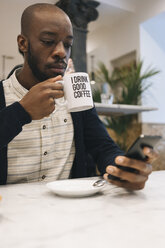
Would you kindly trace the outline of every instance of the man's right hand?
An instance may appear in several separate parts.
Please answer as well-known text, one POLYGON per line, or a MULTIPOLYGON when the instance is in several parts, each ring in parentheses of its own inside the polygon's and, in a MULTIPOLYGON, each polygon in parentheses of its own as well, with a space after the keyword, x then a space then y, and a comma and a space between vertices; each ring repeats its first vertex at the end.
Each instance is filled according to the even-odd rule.
POLYGON ((59 83, 59 84, 55 82, 62 80, 62 76, 58 76, 54 78, 51 78, 43 82, 39 83, 32 87, 29 91, 20 101, 20 103, 24 109, 28 112, 32 119, 33 120, 38 120, 43 118, 51 114, 55 109, 55 103, 54 99, 56 98, 60 98, 64 96, 63 87, 63 85, 59 83))

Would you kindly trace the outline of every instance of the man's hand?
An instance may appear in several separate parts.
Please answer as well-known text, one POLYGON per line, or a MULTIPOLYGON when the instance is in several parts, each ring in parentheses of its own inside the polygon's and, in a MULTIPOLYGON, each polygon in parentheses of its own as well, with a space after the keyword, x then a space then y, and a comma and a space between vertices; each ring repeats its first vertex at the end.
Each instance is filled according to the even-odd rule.
POLYGON ((62 80, 62 76, 58 76, 54 78, 51 78, 32 87, 26 95, 21 99, 20 103, 23 107, 29 114, 31 116, 32 120, 38 120, 51 114, 55 109, 55 104, 54 99, 56 98, 60 98, 64 96, 63 87, 63 85, 61 84, 56 83, 56 81, 62 80))
POLYGON ((123 156, 117 156, 115 160, 116 165, 118 165, 121 167, 128 167, 132 169, 135 169, 135 172, 131 171, 132 172, 125 171, 120 168, 115 167, 117 166, 112 166, 110 165, 106 167, 106 172, 108 172, 104 174, 104 179, 105 179, 111 183, 120 187, 123 187, 129 190, 138 190, 143 189, 150 173, 152 172, 152 167, 150 163, 152 161, 156 158, 156 153, 151 148, 145 147, 143 150, 144 154, 149 158, 145 161, 142 161, 134 159, 131 159, 127 157, 123 156), (109 173, 111 175, 119 178, 119 180, 112 180, 108 178, 109 173))

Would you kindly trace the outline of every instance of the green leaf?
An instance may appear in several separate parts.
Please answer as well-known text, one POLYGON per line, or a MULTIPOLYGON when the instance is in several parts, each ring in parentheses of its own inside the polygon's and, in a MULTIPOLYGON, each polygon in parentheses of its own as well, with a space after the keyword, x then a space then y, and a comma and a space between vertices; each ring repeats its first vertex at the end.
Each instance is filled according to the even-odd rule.
MULTIPOLYGON (((125 104, 136 105, 140 103, 142 95, 146 93, 149 88, 152 84, 148 79, 161 72, 152 68, 148 68, 144 71, 142 70, 143 66, 143 61, 138 61, 135 63, 133 63, 128 66, 126 66, 119 68, 115 68, 110 76, 110 73, 103 62, 99 62, 97 70, 95 72, 96 78, 96 82, 101 83, 108 82, 108 83, 115 94, 115 98, 114 102, 120 104, 125 104)), ((127 133, 133 121, 135 121, 137 115, 127 115, 129 116, 112 117, 106 118, 107 125, 106 126, 110 128, 115 132, 118 142, 123 149, 126 145, 127 133), (121 143, 121 137, 123 141, 121 143)), ((100 98, 101 91, 97 89, 94 93, 94 101, 101 102, 101 96, 100 98)))

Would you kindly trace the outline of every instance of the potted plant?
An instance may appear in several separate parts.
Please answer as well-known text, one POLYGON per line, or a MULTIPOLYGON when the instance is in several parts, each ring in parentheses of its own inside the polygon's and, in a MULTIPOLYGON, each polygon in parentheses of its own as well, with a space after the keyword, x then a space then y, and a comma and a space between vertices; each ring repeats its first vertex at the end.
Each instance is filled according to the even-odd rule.
MULTIPOLYGON (((98 65, 98 68, 96 72, 96 78, 97 82, 101 83, 105 82, 109 83, 110 86, 114 94, 114 103, 123 104, 140 105, 142 94, 144 94, 151 85, 151 84, 147 79, 160 72, 149 68, 145 71, 142 72, 143 61, 138 61, 140 62, 130 64, 130 65, 119 68, 114 69, 111 75, 105 65, 101 61, 98 65)), ((105 123, 110 132, 113 132, 112 137, 113 135, 115 140, 123 150, 127 150, 128 146, 132 140, 130 138, 134 139, 141 133, 141 129, 138 125, 137 115, 129 115, 125 116, 118 116, 105 118, 105 123), (138 126, 138 130, 136 132, 133 130, 135 126, 138 126)), ((95 92, 93 92, 94 98, 95 100, 95 92)), ((98 96, 98 90, 97 93, 98 96)), ((100 93, 101 95, 101 90, 100 93)))

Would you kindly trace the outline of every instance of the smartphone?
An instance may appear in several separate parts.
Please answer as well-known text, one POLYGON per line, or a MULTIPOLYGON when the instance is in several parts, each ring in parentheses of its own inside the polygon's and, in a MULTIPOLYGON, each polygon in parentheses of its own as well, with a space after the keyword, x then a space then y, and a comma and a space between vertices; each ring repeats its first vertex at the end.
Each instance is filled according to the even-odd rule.
MULTIPOLYGON (((127 157, 139 160, 143 160, 143 161, 147 158, 144 154, 143 152, 143 148, 146 146, 147 147, 154 148, 154 147, 159 140, 163 137, 159 136, 155 136, 145 135, 141 134, 130 147, 127 152, 125 156, 127 156, 127 157)), ((118 165, 115 166, 125 171, 136 173, 138 173, 138 171, 136 169, 128 167, 125 167, 118 165)), ((108 175, 108 178, 112 180, 119 180, 121 179, 117 177, 112 175, 108 175)))
POLYGON ((159 136, 155 136, 145 135, 141 134, 130 147, 127 152, 126 155, 127 157, 136 159, 141 160, 145 160, 146 158, 146 157, 143 152, 143 148, 146 146, 147 147, 154 148, 154 147, 159 140, 163 137, 159 136))

